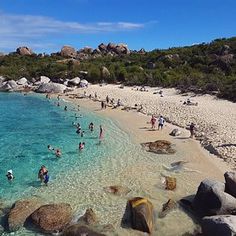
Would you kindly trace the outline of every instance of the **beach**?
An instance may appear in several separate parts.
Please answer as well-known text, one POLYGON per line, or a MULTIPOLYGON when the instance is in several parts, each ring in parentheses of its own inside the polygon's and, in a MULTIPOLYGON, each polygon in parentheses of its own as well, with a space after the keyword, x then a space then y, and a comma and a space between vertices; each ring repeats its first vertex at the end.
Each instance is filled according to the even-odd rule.
MULTIPOLYGON (((235 157, 236 155, 236 127, 235 123, 236 117, 236 104, 226 100, 217 99, 216 97, 208 95, 195 95, 191 93, 182 95, 175 89, 147 88, 148 92, 137 91, 137 88, 127 87, 121 88, 117 85, 107 85, 105 86, 93 85, 85 90, 87 95, 91 94, 93 97, 96 91, 99 100, 104 100, 107 95, 116 100, 120 99, 125 106, 132 107, 136 104, 143 106, 142 113, 149 115, 164 116, 168 122, 183 128, 185 128, 192 122, 195 124, 197 129, 196 134, 197 139, 199 140, 204 147, 234 166, 236 161, 235 157), (183 105, 189 97, 193 103, 199 104, 197 106, 183 105), (163 92, 163 98, 158 93, 161 89, 163 92)), ((83 89, 79 89, 78 92, 83 94, 83 89)))
MULTIPOLYGON (((129 87, 122 89, 115 85, 100 86, 91 84, 87 89, 81 88, 60 95, 57 101, 57 94, 53 95, 53 99, 47 99, 43 96, 32 94, 25 96, 18 94, 12 95, 22 104, 40 104, 40 119, 38 123, 44 131, 41 135, 42 140, 35 144, 37 148, 28 154, 19 149, 19 154, 17 158, 33 157, 29 171, 33 168, 36 172, 41 163, 47 166, 52 177, 48 187, 37 186, 33 172, 24 180, 28 186, 22 194, 19 188, 16 199, 24 199, 36 197, 46 203, 69 203, 73 209, 74 221, 84 214, 86 209, 92 208, 99 219, 99 226, 112 225, 112 230, 105 235, 119 235, 130 236, 143 235, 143 233, 121 227, 121 222, 124 214, 127 201, 135 197, 143 197, 148 199, 153 203, 155 218, 155 225, 153 235, 158 236, 164 235, 168 236, 181 235, 185 233, 193 233, 197 226, 193 219, 180 207, 171 211, 163 218, 158 217, 162 210, 162 205, 170 199, 177 201, 188 196, 195 194, 201 181, 207 178, 224 182, 224 173, 234 168, 233 163, 225 162, 222 158, 218 158, 202 147, 199 140, 189 138, 190 134, 186 129, 171 123, 167 115, 156 110, 155 114, 162 114, 169 121, 164 123, 163 130, 151 129, 151 110, 154 104, 161 104, 166 101, 178 104, 177 100, 186 98, 178 95, 171 89, 164 90, 163 97, 152 92, 154 91, 141 92, 129 87), (141 146, 142 143, 151 142, 157 140, 166 140, 172 143, 176 153, 172 154, 159 154, 148 152, 141 146), (55 160, 47 150, 42 151, 48 143, 49 130, 44 130, 44 119, 50 114, 51 119, 47 118, 48 125, 55 123, 54 133, 49 144, 60 145, 63 154, 61 160, 55 160), (79 116, 77 120, 85 131, 85 149, 81 152, 76 151, 80 139, 71 125, 75 118, 75 114, 79 116), (122 106, 113 109, 110 105, 105 109, 101 109, 101 101, 105 99, 107 95, 112 98, 121 100, 122 106), (170 176, 176 178, 177 186, 175 190, 166 190, 163 181, 164 176, 170 176), (110 186, 120 186, 129 190, 126 194, 115 195, 105 190, 110 186), (104 140, 98 145, 98 133, 100 123, 104 128, 104 140), (172 171, 170 167, 174 162, 185 162, 182 167, 172 171), (95 133, 88 132, 87 126, 92 120, 95 124, 95 133), (172 130, 178 128, 182 135, 174 137, 169 135, 172 130), (139 113, 137 108, 142 101, 143 109, 139 113), (64 106, 68 107, 68 111, 64 111, 64 106), (97 99, 93 99, 96 91, 97 99), (126 109, 131 106, 136 109, 126 109), (35 164, 34 157, 38 158, 35 164), (60 106, 56 106, 59 101, 60 106)), ((16 235, 34 235, 31 231, 23 229, 16 235)), ((184 107, 184 115, 188 117, 188 108, 193 110, 201 105, 197 106, 184 107)), ((37 113, 29 110, 33 122, 37 113)), ((179 112, 177 108, 171 113, 175 118, 179 112)), ((192 121, 189 119, 182 122, 185 124, 192 121)), ((194 101, 201 97, 193 97, 194 101)), ((24 113, 20 116, 25 120, 24 113)), ((27 167, 30 162, 24 162, 27 167)), ((33 140, 35 134, 32 129, 33 140)), ((13 171, 17 173, 16 166, 13 171)), ((9 194, 13 191, 9 188, 9 194)), ((12 155, 13 161, 16 156, 12 155)), ((200 118, 203 113, 199 113, 200 118)), ((27 142, 31 143, 31 138, 27 142)))

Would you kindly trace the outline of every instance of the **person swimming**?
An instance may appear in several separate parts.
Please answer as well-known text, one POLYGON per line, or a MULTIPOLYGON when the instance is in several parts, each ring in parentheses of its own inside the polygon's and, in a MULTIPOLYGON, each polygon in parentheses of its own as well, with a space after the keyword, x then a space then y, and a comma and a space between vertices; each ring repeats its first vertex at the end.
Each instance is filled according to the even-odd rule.
POLYGON ((89 125, 89 130, 92 131, 94 130, 94 124, 91 122, 89 125))
POLYGON ((64 111, 67 111, 67 106, 65 106, 64 109, 64 111))
POLYGON ((84 141, 83 144, 81 141, 79 144, 79 150, 82 151, 84 149, 85 145, 84 141))
POLYGON ((84 136, 85 131, 82 131, 81 133, 81 137, 85 137, 84 136))
POLYGON ((49 151, 54 151, 54 148, 50 145, 47 146, 47 147, 49 151))
POLYGON ((13 172, 12 170, 9 170, 6 175, 7 179, 10 181, 12 181, 14 179, 13 172))
POLYGON ((60 149, 56 149, 56 152, 55 153, 56 157, 61 157, 62 154, 60 149))

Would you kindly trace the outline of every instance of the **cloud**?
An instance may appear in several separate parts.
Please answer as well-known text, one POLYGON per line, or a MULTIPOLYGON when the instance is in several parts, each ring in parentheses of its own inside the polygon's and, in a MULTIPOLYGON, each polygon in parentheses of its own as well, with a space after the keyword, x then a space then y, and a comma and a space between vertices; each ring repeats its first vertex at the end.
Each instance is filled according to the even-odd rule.
POLYGON ((46 40, 46 38, 50 37, 54 37, 65 34, 94 34, 114 32, 130 31, 137 30, 141 29, 145 27, 145 23, 121 22, 106 22, 84 23, 65 21, 58 20, 54 18, 43 16, 25 15, 21 15, 7 14, 0 11, 0 48, 9 48, 17 42, 28 42, 37 41, 35 45, 42 43, 42 39, 46 40))

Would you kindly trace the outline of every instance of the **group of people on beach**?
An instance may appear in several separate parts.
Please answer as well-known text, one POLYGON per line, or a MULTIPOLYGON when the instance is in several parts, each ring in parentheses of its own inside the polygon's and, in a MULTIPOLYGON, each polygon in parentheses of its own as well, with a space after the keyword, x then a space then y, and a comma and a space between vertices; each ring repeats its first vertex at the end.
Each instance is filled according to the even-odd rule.
MULTIPOLYGON (((158 130, 161 129, 162 131, 165 121, 163 117, 164 116, 160 116, 158 120, 158 130)), ((153 115, 152 115, 150 123, 151 123, 151 128, 154 129, 156 128, 156 122, 157 120, 155 116, 153 115)))

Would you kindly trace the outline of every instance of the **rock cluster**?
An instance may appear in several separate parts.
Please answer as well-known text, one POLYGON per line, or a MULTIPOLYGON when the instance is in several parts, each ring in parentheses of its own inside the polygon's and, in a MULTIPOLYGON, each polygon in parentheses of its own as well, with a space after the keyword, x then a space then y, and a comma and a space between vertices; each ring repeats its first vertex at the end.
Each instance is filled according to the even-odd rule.
POLYGON ((224 176, 225 176, 225 183, 207 179, 201 182, 199 186, 196 194, 193 200, 188 203, 191 209, 191 212, 202 218, 200 222, 201 223, 202 231, 204 236, 210 236, 214 235, 218 236, 222 235, 227 236, 235 235, 236 231, 236 200, 235 195, 236 177, 235 179, 236 173, 234 172, 226 172, 224 176))
POLYGON ((30 47, 22 46, 24 47, 20 47, 16 49, 16 53, 23 56, 28 55, 32 55, 33 53, 32 49, 28 48, 30 47))

